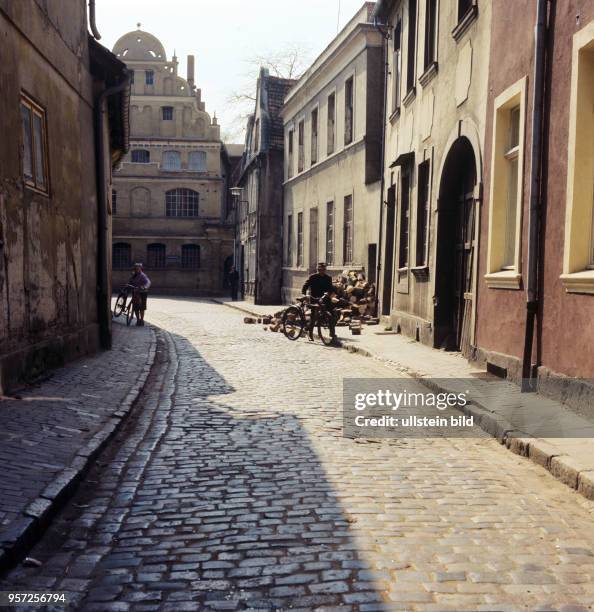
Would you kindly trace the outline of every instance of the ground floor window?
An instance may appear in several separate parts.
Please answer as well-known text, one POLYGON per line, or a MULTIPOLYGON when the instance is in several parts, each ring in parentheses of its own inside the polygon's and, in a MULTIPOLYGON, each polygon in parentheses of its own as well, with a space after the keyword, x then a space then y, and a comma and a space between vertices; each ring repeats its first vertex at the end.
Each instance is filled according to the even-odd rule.
POLYGON ((182 245, 182 267, 188 269, 198 269, 200 266, 200 247, 197 245, 190 244, 188 245, 182 245))
POLYGON ((155 269, 164 268, 166 264, 166 248, 164 244, 155 243, 153 244, 149 244, 147 248, 147 267, 155 269))
POLYGON ((124 243, 115 243, 112 248, 112 265, 114 269, 125 269, 131 267, 131 248, 130 244, 124 243))

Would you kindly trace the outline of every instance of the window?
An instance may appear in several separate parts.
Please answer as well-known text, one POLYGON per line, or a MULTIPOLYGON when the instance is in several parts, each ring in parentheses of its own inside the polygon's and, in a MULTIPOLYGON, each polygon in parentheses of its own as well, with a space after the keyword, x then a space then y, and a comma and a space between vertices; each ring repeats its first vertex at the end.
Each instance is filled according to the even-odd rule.
POLYGON ((131 155, 131 159, 132 163, 150 163, 150 152, 147 150, 132 150, 131 155))
POLYGON ((168 121, 173 120, 173 107, 169 106, 165 106, 161 108, 162 112, 162 119, 168 121))
POLYGON ((153 85, 154 83, 154 71, 150 70, 146 70, 145 73, 145 84, 148 85, 153 85))
POLYGON ((21 96, 22 139, 23 137, 22 168, 25 184, 46 194, 49 193, 48 177, 47 132, 45 110, 25 95, 21 96))
POLYGON ((462 21, 466 15, 473 7, 475 0, 458 0, 458 22, 462 21))
POLYGON ((409 0, 408 5, 408 28, 407 51, 407 94, 415 89, 415 71, 416 49, 417 17, 417 0, 409 0))
POLYGON ((353 140, 353 93, 354 81, 352 76, 345 82, 345 128, 344 143, 345 145, 350 144, 353 140))
POLYGON ((162 159, 162 168, 166 170, 175 171, 181 170, 181 156, 179 152, 175 151, 164 151, 162 159))
POLYGON ((416 267, 423 267, 427 265, 428 261, 428 236, 430 213, 430 163, 428 160, 419 165, 418 178, 418 190, 416 226, 416 267))
POLYGON ((189 269, 196 269, 200 268, 200 247, 197 245, 189 244, 182 246, 182 268, 189 269))
POLYGON ((207 156, 206 152, 202 151, 192 151, 189 155, 189 170, 203 172, 207 171, 207 156))
POLYGON ((165 244, 156 243, 147 245, 147 267, 152 269, 156 269, 165 268, 166 264, 166 249, 165 244))
POLYGON ((130 77, 131 77, 131 81, 130 81, 132 85, 134 84, 135 80, 135 71, 129 69, 130 77))
POLYGON ((565 238, 563 264, 561 279, 567 292, 589 294, 594 294, 594 119, 593 115, 594 103, 594 24, 591 22, 573 35, 572 61, 569 116, 569 130, 567 167, 568 171, 566 195, 565 238))
POLYGON ((112 263, 113 269, 127 269, 131 267, 131 248, 130 244, 124 243, 114 243, 112 249, 112 263))
POLYGON ((301 211, 297 216, 297 266, 302 268, 303 264, 303 214, 301 211))
POLYGON ((180 188, 171 190, 166 193, 166 217, 198 217, 199 207, 199 194, 192 190, 185 188, 180 188))
POLYGON ((253 144, 253 151, 255 152, 259 151, 260 131, 260 120, 258 119, 255 124, 255 134, 253 144))
POLYGON ((334 261, 334 202, 327 202, 326 229, 326 261, 327 265, 332 265, 334 261))
POLYGON ((399 269, 407 268, 409 263, 409 227, 410 205, 410 169, 403 169, 401 176, 401 196, 399 232, 399 252, 398 265, 399 269))
POLYGON ((116 216, 117 212, 117 191, 114 189, 112 189, 111 194, 112 195, 111 202, 112 215, 116 216))
POLYGON ((292 263, 292 240, 293 228, 292 224, 293 220, 293 216, 288 214, 287 227, 287 254, 286 252, 287 260, 287 266, 291 267, 292 263))
POLYGON ((400 110, 401 96, 401 91, 402 69, 401 63, 402 57, 402 51, 401 47, 402 43, 402 22, 399 20, 394 30, 394 41, 393 68, 392 72, 393 76, 393 88, 392 92, 393 98, 393 112, 400 110))
POLYGON ((343 237, 343 264, 352 263, 353 259, 353 204, 352 195, 349 195, 344 198, 344 214, 343 237))
POLYGON ((437 44, 438 22, 438 0, 426 0, 425 33, 424 60, 424 71, 428 70, 437 60, 437 44))
POLYGON ((318 109, 316 108, 311 111, 311 165, 317 164, 318 152, 318 109))
POLYGON ((303 120, 298 123, 298 174, 304 170, 304 122, 303 120))
POLYGON ((520 289, 520 249, 523 177, 524 120, 526 88, 526 77, 509 88, 494 100, 493 145, 490 195, 488 250, 488 272, 485 278, 489 287, 501 289, 520 289))
POLYGON ((293 176, 294 160, 293 145, 294 147, 293 138, 293 130, 291 129, 288 133, 288 158, 287 162, 288 166, 288 178, 291 178, 293 176))
POLYGON ((328 98, 327 119, 327 155, 331 155, 334 151, 335 147, 335 112, 336 108, 335 103, 335 93, 331 93, 328 98))

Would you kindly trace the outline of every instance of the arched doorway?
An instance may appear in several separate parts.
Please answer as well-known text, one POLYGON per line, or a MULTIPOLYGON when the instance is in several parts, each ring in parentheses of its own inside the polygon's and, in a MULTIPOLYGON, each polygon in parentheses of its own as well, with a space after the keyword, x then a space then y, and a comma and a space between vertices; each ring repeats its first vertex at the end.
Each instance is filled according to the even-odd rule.
POLYGON ((439 191, 437 237, 435 295, 435 326, 434 343, 436 347, 452 350, 461 350, 465 355, 470 348, 473 299, 473 269, 475 257, 475 199, 477 179, 477 166, 474 150, 470 141, 465 137, 458 137, 451 146, 443 166, 439 191))

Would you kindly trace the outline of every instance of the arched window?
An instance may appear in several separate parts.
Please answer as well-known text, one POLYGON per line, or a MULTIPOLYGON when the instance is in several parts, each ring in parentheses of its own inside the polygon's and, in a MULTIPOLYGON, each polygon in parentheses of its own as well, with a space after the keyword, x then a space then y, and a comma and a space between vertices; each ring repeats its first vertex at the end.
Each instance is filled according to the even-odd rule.
POLYGON ((199 194, 192 190, 184 188, 180 188, 166 192, 166 217, 198 217, 199 194))
POLYGON ((131 150, 131 159, 132 163, 150 163, 150 152, 147 150, 137 149, 139 150, 131 150))
POLYGON ((177 170, 181 170, 181 156, 179 152, 175 151, 164 151, 162 159, 162 165, 163 169, 176 171, 177 170))
POLYGON ((200 266, 200 248, 198 245, 188 244, 182 246, 182 267, 188 269, 198 269, 200 266))
POLYGON ((206 152, 202 151, 192 151, 189 155, 189 170, 203 172, 207 171, 207 159, 206 152))
POLYGON ((166 245, 158 243, 148 244, 147 251, 147 267, 154 269, 165 268, 166 264, 166 245))
POLYGON ((130 268, 131 264, 131 248, 130 244, 126 243, 114 243, 112 250, 112 263, 113 269, 125 269, 130 268))

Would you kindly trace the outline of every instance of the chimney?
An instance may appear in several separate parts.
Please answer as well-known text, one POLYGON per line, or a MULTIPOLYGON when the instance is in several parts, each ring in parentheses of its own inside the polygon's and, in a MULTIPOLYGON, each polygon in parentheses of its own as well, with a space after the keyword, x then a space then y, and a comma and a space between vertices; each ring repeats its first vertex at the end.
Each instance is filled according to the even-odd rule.
POLYGON ((194 89, 195 58, 194 55, 187 55, 187 79, 190 90, 194 89))

